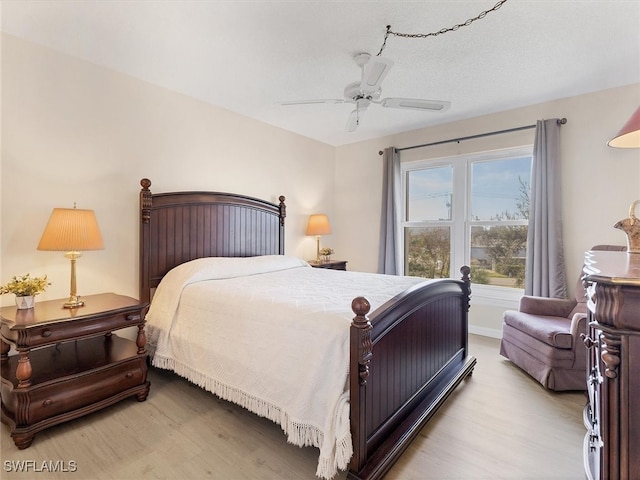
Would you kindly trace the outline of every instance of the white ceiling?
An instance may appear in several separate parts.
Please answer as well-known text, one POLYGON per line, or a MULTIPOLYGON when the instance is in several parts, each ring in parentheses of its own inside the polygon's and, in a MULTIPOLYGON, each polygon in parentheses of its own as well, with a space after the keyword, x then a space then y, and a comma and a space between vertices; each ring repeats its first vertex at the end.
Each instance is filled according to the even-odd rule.
POLYGON ((632 83, 640 83, 640 1, 510 0, 486 17, 456 31, 424 39, 389 37, 383 55, 396 62, 383 84, 383 97, 409 97, 451 101, 451 108, 443 113, 419 112, 371 106, 356 133, 345 133, 345 125, 353 104, 282 106, 279 102, 304 99, 341 98, 345 85, 360 79, 360 71, 351 58, 358 52, 379 53, 387 25, 397 32, 428 33, 463 22, 494 6, 497 0, 448 1, 195 1, 115 0, 109 1, 1 0, 2 31, 222 107, 334 146, 632 83))

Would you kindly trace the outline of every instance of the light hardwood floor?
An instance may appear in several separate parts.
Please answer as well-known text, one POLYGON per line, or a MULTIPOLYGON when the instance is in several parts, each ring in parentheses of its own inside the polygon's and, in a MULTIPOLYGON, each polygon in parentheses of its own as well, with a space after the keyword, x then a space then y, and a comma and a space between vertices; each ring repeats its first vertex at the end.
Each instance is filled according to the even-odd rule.
MULTIPOLYGON (((150 372, 151 390, 148 400, 142 403, 129 399, 89 416, 45 430, 37 435, 31 447, 21 451, 14 446, 6 426, 1 425, 2 478, 39 479, 216 479, 289 479, 294 480, 315 479, 317 449, 299 448, 286 443, 283 432, 276 425, 217 398, 170 373, 152 368, 150 372), (76 462, 76 473, 8 472, 17 460, 34 460, 39 467, 45 461, 76 462)), ((478 361, 473 375, 461 384, 387 475, 387 480, 472 479, 584 479, 582 460, 582 443, 585 432, 581 414, 587 397, 582 393, 550 393, 498 354, 499 340, 471 335, 469 348, 478 361)), ((342 471, 335 480, 343 480, 346 475, 342 471)))

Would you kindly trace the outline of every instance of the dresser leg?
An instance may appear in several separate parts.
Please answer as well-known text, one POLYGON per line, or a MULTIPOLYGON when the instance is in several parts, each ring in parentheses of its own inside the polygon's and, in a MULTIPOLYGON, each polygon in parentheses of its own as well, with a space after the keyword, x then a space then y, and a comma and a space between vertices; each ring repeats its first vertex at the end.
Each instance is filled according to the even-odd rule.
POLYGON ((140 402, 142 402, 146 400, 150 389, 150 384, 148 381, 144 390, 136 395, 136 399, 140 402))
POLYGON ((31 435, 12 435, 15 444, 18 449, 22 450, 27 448, 31 445, 33 441, 35 436, 34 434, 29 434, 31 435))

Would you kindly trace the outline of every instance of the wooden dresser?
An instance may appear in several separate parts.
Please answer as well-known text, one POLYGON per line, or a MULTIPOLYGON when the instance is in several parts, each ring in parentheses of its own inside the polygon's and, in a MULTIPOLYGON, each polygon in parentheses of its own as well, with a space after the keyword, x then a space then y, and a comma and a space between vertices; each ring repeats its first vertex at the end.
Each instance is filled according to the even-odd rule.
POLYGON ((589 479, 615 480, 640 479, 640 255, 623 252, 591 251, 585 257, 584 279, 587 290, 589 313, 589 331, 584 340, 588 350, 587 375, 589 401, 585 408, 584 417, 587 430, 584 445, 585 470, 589 479))

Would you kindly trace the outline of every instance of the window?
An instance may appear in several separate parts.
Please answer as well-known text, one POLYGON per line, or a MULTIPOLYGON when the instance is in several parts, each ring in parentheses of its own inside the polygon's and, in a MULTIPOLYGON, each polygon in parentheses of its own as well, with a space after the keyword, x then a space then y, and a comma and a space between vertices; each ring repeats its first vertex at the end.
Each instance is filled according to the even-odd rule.
POLYGON ((432 278, 458 276, 458 267, 466 263, 472 267, 472 281, 476 284, 519 289, 523 288, 527 238, 531 163, 531 147, 402 164, 404 205, 402 228, 404 239, 405 274, 432 278))

